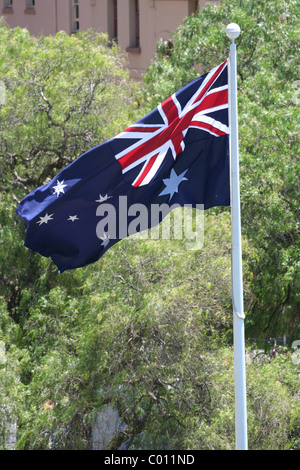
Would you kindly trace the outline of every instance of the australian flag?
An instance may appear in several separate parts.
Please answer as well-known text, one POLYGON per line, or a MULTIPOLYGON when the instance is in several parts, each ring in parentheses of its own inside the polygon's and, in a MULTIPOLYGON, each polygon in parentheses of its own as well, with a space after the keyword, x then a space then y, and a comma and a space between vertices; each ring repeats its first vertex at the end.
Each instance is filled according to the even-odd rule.
POLYGON ((163 215, 155 220, 149 215, 145 224, 134 224, 135 208, 143 206, 149 209, 152 204, 187 205, 194 207, 202 204, 204 209, 216 206, 226 206, 230 205, 229 174, 228 82, 227 60, 208 73, 195 80, 171 96, 143 118, 112 139, 88 151, 73 162, 48 183, 34 190, 21 201, 17 208, 17 213, 25 223, 26 229, 25 246, 53 260, 60 272, 85 266, 98 260, 112 245, 131 234, 148 228, 160 222, 163 215))

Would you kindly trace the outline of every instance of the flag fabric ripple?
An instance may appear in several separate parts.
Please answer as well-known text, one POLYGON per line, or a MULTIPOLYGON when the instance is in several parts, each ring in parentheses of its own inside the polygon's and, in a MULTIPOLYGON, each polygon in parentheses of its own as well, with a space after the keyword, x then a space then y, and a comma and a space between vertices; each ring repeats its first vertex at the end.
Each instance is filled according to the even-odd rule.
MULTIPOLYGON (((26 226, 25 246, 53 260, 60 272, 81 267, 96 261, 114 244, 132 232, 127 230, 134 220, 135 212, 127 209, 142 203, 148 210, 154 204, 203 205, 204 210, 214 206, 228 206, 230 202, 229 168, 228 87, 227 60, 208 73, 198 78, 171 96, 151 112, 114 138, 88 151, 77 159, 46 184, 34 190, 21 201, 16 211, 26 226), (116 214, 113 230, 103 230, 101 223, 109 213, 116 214)), ((161 221, 153 220, 150 216, 145 227, 137 226, 135 231, 151 227, 161 221)))

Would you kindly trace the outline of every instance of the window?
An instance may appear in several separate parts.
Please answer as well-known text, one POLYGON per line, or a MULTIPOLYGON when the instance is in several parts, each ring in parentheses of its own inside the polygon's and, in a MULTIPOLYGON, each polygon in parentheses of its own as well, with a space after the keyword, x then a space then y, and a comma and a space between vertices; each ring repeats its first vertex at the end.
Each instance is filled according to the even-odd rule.
POLYGON ((108 5, 108 31, 110 39, 113 40, 117 41, 118 39, 118 1, 116 0, 109 0, 108 5))
POLYGON ((24 12, 26 14, 30 14, 34 15, 36 14, 35 7, 35 0, 26 0, 26 4, 24 12))
POLYGON ((199 4, 198 6, 198 0, 189 0, 189 15, 191 15, 197 12, 198 8, 199 4))
POLYGON ((132 52, 140 52, 140 17, 139 0, 130 0, 130 13, 129 11, 130 19, 130 44, 128 49, 127 47, 127 51, 132 52))
POLYGON ((2 13, 5 14, 12 14, 13 12, 13 0, 4 0, 3 8, 2 13))
POLYGON ((74 32, 78 32, 79 30, 79 0, 73 0, 73 4, 72 19, 72 31, 74 32))
POLYGON ((139 16, 139 0, 135 0, 134 11, 135 9, 134 13, 135 19, 134 17, 135 23, 134 27, 135 31, 135 46, 138 47, 140 46, 140 37, 139 16))

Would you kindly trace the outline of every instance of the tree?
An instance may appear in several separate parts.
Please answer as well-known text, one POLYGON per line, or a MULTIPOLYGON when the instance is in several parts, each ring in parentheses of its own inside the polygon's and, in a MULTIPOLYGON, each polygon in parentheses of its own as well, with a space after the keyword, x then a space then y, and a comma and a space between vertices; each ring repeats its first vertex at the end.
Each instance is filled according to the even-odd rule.
POLYGON ((249 336, 278 336, 284 333, 295 339, 299 337, 299 177, 299 160, 297 156, 299 149, 299 105, 297 92, 299 61, 299 2, 294 0, 284 1, 274 0, 264 3, 257 0, 245 1, 241 0, 229 1, 224 0, 220 7, 209 6, 197 14, 187 18, 172 36, 171 44, 161 41, 158 45, 156 58, 150 66, 145 78, 148 88, 148 100, 151 106, 196 77, 200 71, 207 72, 227 57, 230 44, 224 30, 230 22, 239 23, 242 32, 237 40, 238 58, 238 91, 240 135, 242 229, 252 246, 251 256, 244 260, 251 268, 253 274, 252 287, 252 299, 247 303, 246 330, 249 336))
POLYGON ((40 37, 34 40, 24 28, 11 30, 1 24, 1 79, 6 89, 6 104, 1 107, 1 145, 0 150, 2 173, 2 192, 9 182, 13 182, 13 187, 27 190, 42 184, 77 157, 92 146, 108 139, 115 130, 122 129, 128 116, 129 105, 132 105, 132 94, 122 57, 115 46, 108 48, 108 37, 88 32, 73 37, 61 32, 54 37, 40 37), (122 94, 113 93, 116 88, 122 89, 122 94), (115 120, 110 118, 113 109, 115 120))
POLYGON ((1 45, 0 60, 1 67, 0 80, 4 83, 6 92, 6 101, 0 108, 0 129, 1 203, 0 207, 3 248, 1 252, 2 279, 0 281, 0 294, 4 296, 13 318, 17 318, 22 289, 33 284, 39 271, 35 256, 27 250, 22 249, 24 229, 15 216, 15 206, 29 191, 51 179, 57 172, 90 148, 122 129, 132 106, 133 93, 124 64, 124 60, 116 47, 108 47, 107 37, 89 32, 71 37, 61 31, 54 37, 31 38, 27 30, 18 28, 11 30, 2 22, 0 26, 0 41, 1 45), (116 86, 121 91, 115 94, 116 86))
MULTIPOLYGON (((30 383, 34 389, 35 370, 39 370, 48 353, 58 350, 73 358, 74 352, 72 346, 76 333, 76 317, 72 300, 73 290, 77 285, 76 275, 60 277, 47 260, 24 248, 24 226, 15 213, 16 204, 31 190, 49 180, 61 169, 87 150, 116 134, 126 125, 133 108, 134 87, 129 80, 129 74, 125 67, 125 59, 115 45, 109 45, 107 37, 90 31, 71 37, 62 32, 53 37, 31 37, 26 29, 9 29, 1 19, 0 28, 0 82, 5 94, 0 106, 0 229, 1 239, 0 262, 1 267, 0 286, 0 339, 6 352, 5 364, 0 366, 1 382, 0 401, 2 430, 2 415, 18 414, 20 429, 25 429, 34 418, 33 409, 40 413, 43 402, 43 394, 38 394, 34 403, 30 402, 27 392, 30 383)), ((27 440, 23 432, 24 446, 27 440)))

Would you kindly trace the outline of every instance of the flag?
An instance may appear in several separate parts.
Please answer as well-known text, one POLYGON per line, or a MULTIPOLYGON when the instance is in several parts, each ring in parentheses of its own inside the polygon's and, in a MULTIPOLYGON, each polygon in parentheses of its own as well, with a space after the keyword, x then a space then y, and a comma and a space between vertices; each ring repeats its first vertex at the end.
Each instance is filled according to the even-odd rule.
POLYGON ((115 137, 88 151, 73 162, 46 184, 34 190, 21 201, 16 211, 26 225, 25 246, 53 260, 60 272, 85 266, 96 261, 114 244, 127 236, 158 224, 164 216, 153 219, 150 209, 152 205, 189 205, 193 207, 202 204, 204 209, 216 206, 226 206, 230 204, 228 125, 228 84, 226 60, 208 73, 196 79, 164 101, 159 106, 115 137), (142 206, 149 210, 147 220, 137 224, 137 210, 142 206))

